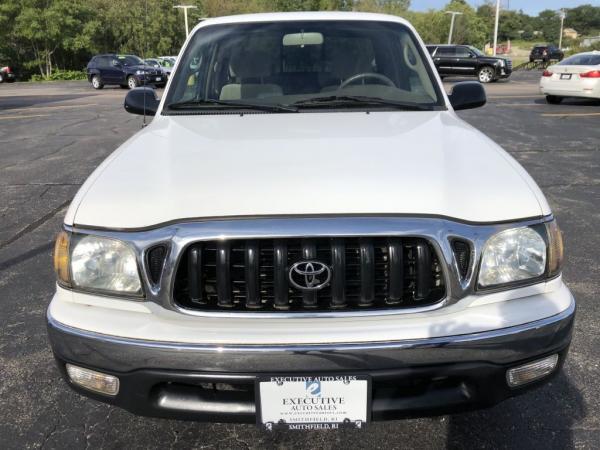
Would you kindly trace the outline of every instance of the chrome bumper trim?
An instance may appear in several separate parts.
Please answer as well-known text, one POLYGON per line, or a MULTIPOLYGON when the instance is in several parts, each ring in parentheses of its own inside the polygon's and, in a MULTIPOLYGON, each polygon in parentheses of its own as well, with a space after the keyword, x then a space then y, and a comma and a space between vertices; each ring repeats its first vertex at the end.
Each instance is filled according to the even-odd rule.
POLYGON ((484 332, 452 336, 401 341, 323 344, 275 345, 219 345, 148 341, 106 335, 74 328, 60 323, 47 314, 49 336, 55 354, 61 359, 84 365, 120 372, 148 368, 176 369, 180 370, 241 372, 384 369, 430 364, 477 361, 503 364, 522 360, 566 347, 570 342, 576 307, 574 300, 567 309, 551 317, 517 326, 484 332))

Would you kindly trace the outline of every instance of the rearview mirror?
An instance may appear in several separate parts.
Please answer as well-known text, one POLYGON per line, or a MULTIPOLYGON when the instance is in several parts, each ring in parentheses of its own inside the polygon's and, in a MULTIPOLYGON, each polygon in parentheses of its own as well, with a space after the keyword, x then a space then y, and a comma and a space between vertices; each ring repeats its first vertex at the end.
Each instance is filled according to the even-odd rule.
POLYGON ((470 109, 480 107, 486 104, 486 94, 484 88, 479 82, 473 81, 458 82, 454 85, 450 94, 449 99, 455 111, 458 110, 470 109))
POLYGON ((324 40, 322 33, 316 32, 302 32, 300 33, 287 34, 283 36, 283 40, 282 42, 284 46, 298 46, 303 47, 306 45, 322 45, 324 40))
POLYGON ((124 102, 124 107, 127 112, 134 114, 142 115, 144 114, 152 116, 156 114, 160 102, 153 88, 145 87, 140 87, 131 90, 127 95, 124 102))

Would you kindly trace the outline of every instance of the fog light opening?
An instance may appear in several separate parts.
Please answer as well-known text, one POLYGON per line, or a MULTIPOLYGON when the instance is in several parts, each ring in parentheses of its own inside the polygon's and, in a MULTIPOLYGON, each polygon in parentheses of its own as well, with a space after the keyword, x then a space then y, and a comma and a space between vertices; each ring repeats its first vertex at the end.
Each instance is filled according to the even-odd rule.
POLYGON ((556 368, 560 357, 557 353, 542 359, 509 369, 506 374, 507 384, 511 387, 518 387, 540 379, 552 373, 556 368))
POLYGON ((117 394, 119 390, 119 380, 117 377, 88 369, 76 366, 70 364, 66 364, 66 369, 69 377, 72 382, 77 385, 88 390, 99 393, 113 396, 117 394))

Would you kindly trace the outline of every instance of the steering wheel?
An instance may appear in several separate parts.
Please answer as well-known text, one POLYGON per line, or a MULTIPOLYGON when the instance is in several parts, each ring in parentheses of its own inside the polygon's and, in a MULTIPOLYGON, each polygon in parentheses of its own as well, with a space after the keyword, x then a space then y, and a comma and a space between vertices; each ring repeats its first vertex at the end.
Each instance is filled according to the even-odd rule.
POLYGON ((392 87, 396 87, 394 83, 391 79, 384 75, 375 73, 364 72, 366 73, 362 73, 356 74, 350 77, 345 80, 340 84, 339 89, 342 89, 349 85, 357 80, 362 79, 369 78, 376 79, 383 82, 386 85, 392 87))

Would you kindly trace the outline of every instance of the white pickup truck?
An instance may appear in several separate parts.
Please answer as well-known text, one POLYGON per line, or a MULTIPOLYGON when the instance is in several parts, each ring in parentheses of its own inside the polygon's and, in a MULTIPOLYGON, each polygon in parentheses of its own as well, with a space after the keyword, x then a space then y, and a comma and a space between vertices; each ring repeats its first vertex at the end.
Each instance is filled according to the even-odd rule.
POLYGON ((49 336, 59 369, 70 386, 80 393, 142 415, 210 421, 254 422, 263 428, 328 429, 363 426, 370 421, 442 413, 491 405, 545 382, 559 371, 569 349, 576 303, 561 277, 563 251, 561 235, 544 195, 523 168, 495 143, 460 119, 454 111, 485 105, 485 92, 478 82, 457 83, 447 96, 423 43, 409 22, 394 16, 338 12, 243 15, 205 20, 190 33, 160 102, 151 88, 138 88, 128 93, 124 105, 129 112, 153 116, 151 123, 116 150, 90 177, 73 200, 55 247, 57 288, 47 313, 49 336))

